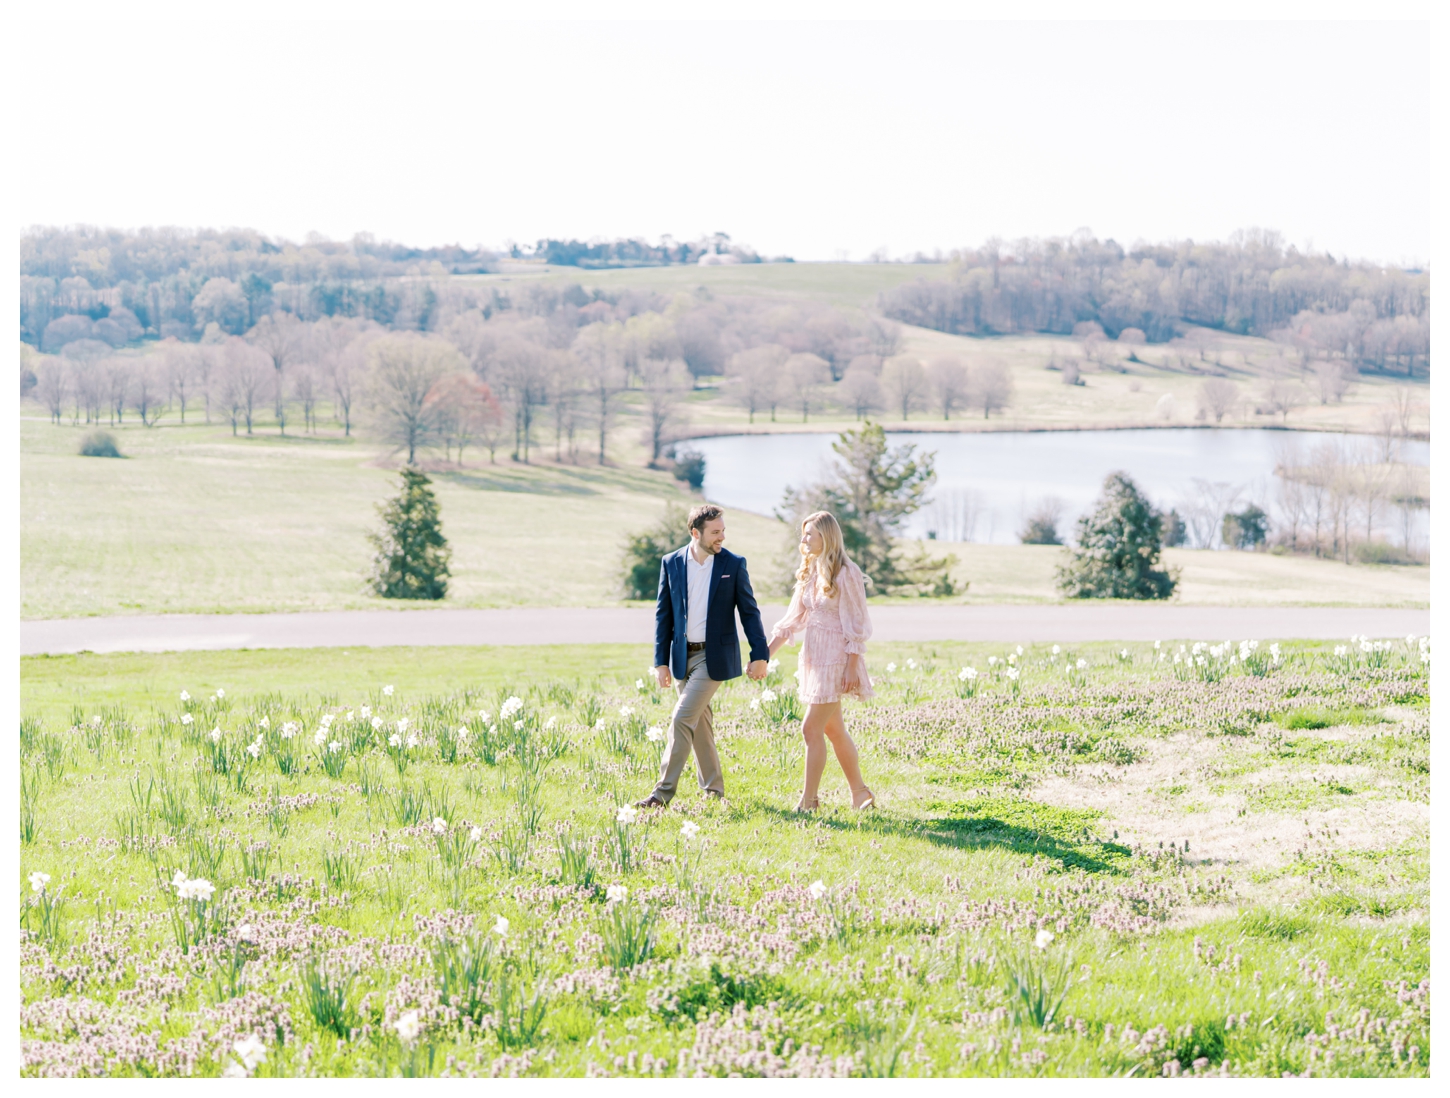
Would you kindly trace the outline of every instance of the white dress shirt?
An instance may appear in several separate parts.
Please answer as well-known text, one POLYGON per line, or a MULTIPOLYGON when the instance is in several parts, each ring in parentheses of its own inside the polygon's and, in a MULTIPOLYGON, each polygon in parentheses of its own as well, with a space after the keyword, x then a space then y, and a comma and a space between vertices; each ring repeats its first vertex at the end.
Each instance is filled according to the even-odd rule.
POLYGON ((686 553, 687 578, 686 607, 687 611, 686 638, 689 643, 705 642, 709 593, 715 558, 714 554, 707 555, 704 564, 697 563, 692 546, 686 553))

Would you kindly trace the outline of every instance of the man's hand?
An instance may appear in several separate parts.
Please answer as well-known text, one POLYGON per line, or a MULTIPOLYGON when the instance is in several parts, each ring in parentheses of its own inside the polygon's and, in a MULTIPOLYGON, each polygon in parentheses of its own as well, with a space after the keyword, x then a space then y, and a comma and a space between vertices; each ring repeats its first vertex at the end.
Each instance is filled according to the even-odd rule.
POLYGON ((666 689, 670 687, 672 679, 670 670, 667 664, 654 668, 658 684, 660 689, 666 689))
POLYGON ((748 665, 747 672, 747 676, 751 679, 757 681, 762 680, 766 677, 768 670, 768 665, 766 660, 755 660, 748 665))

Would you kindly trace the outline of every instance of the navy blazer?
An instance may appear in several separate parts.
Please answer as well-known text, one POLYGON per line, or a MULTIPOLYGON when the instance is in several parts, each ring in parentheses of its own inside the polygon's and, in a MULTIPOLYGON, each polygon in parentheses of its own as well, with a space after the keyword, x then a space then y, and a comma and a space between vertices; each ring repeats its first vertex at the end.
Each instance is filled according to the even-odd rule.
MULTIPOLYGON (((709 679, 723 681, 742 675, 740 649, 735 620, 737 610, 749 645, 751 661, 769 659, 769 647, 746 568, 745 559, 722 548, 715 556, 711 577, 706 624, 706 668, 709 679)), ((662 558, 657 604, 654 666, 669 666, 675 678, 682 680, 687 676, 687 591, 686 556, 692 547, 688 545, 662 558)))

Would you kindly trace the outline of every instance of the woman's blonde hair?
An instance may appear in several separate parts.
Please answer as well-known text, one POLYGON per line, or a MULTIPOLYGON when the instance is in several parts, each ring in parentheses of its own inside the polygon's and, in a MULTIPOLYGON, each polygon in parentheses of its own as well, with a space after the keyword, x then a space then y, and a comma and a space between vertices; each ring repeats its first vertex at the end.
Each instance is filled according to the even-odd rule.
POLYGON ((842 533, 838 522, 830 512, 818 511, 806 517, 801 523, 801 533, 805 531, 806 525, 812 525, 822 538, 823 546, 820 554, 812 556, 802 550, 802 561, 796 573, 797 582, 805 582, 814 564, 818 594, 825 599, 836 595, 836 581, 840 572, 849 562, 844 546, 842 533))

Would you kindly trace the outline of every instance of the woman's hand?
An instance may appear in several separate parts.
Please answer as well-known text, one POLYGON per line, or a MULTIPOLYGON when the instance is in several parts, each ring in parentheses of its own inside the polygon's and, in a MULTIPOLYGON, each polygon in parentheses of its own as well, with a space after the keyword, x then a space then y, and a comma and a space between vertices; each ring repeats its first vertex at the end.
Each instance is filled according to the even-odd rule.
POLYGON ((861 683, 860 656, 852 654, 847 657, 842 686, 843 692, 854 693, 860 689, 861 683))

